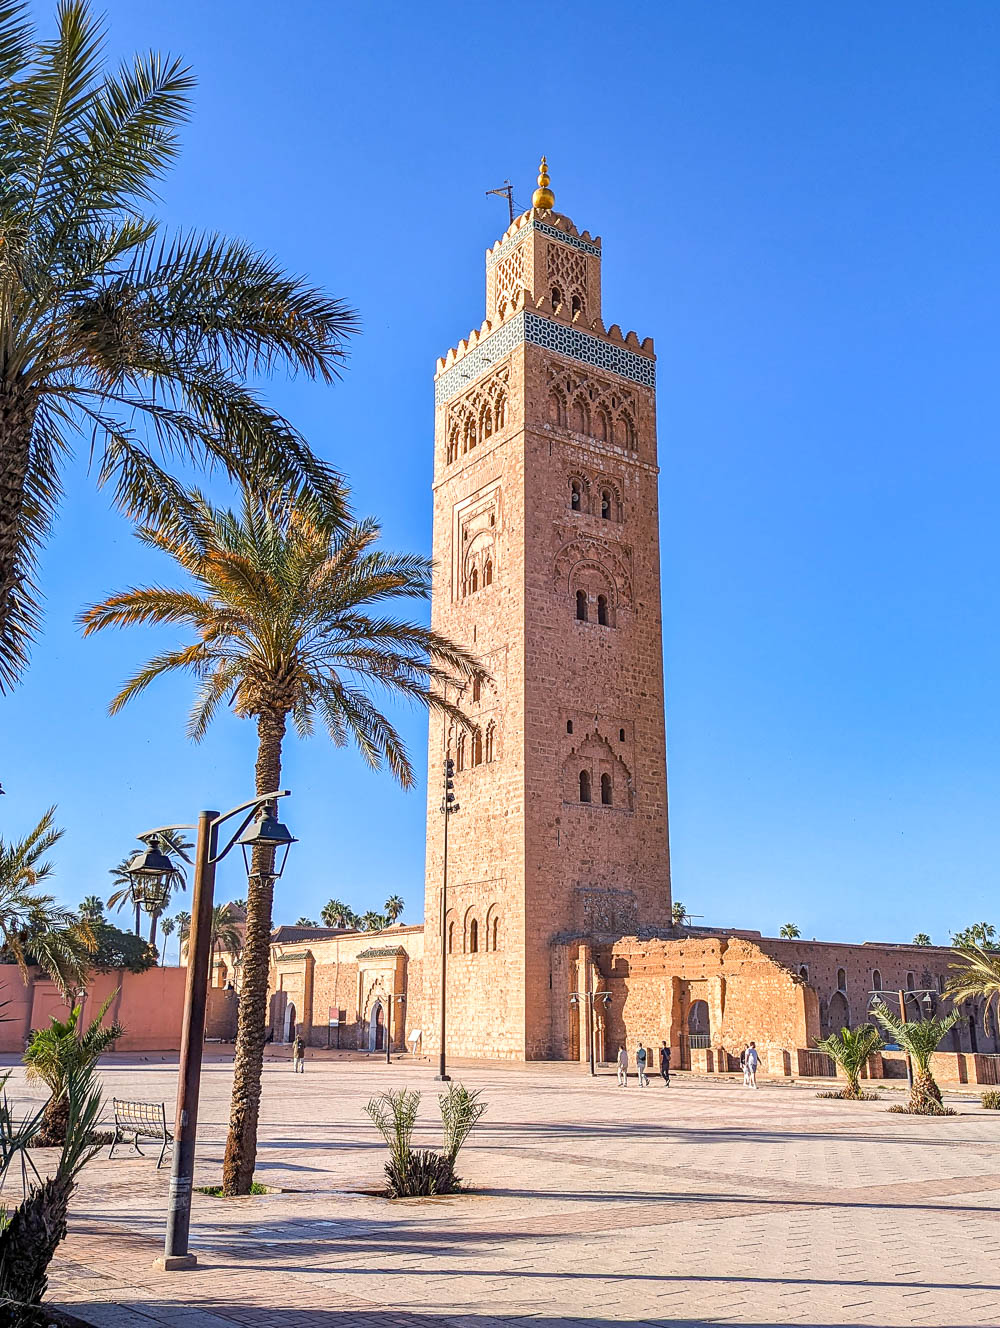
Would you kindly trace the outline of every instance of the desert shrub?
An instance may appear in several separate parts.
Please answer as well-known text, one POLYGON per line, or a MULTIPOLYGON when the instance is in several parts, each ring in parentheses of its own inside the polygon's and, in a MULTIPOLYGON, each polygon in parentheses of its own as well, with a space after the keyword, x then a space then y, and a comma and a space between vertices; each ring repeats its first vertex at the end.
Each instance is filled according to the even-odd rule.
POLYGON ((850 1100, 857 1101, 872 1101, 881 1100, 879 1093, 863 1091, 859 1088, 855 1093, 851 1091, 846 1087, 835 1091, 818 1092, 816 1098, 825 1099, 850 1100))
POLYGON ((982 1094, 982 1105, 985 1109, 994 1110, 1000 1110, 1000 1090, 988 1090, 982 1094))
POLYGON ((945 1116, 952 1116, 957 1114, 953 1109, 945 1107, 931 1099, 923 1099, 921 1106, 915 1107, 911 1102, 890 1106, 887 1111, 898 1114, 945 1116))

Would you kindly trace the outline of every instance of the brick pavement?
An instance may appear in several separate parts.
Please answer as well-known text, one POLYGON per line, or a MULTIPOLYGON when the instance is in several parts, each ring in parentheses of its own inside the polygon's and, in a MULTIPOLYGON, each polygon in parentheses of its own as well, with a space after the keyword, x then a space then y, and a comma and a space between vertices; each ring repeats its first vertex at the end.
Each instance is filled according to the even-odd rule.
MULTIPOLYGON (((425 1092, 424 1138, 435 1142, 436 1087, 427 1066, 317 1060, 296 1080, 283 1063, 266 1065, 258 1178, 287 1192, 234 1202, 196 1195, 191 1239, 201 1266, 186 1274, 159 1274, 151 1265, 161 1246, 168 1175, 147 1159, 98 1160, 87 1170, 72 1209, 70 1235, 53 1267, 51 1298, 98 1327, 319 1328, 379 1326, 469 1328, 533 1319, 553 1328, 602 1324, 1000 1325, 1000 1117, 958 1100, 958 1117, 928 1121, 886 1114, 885 1104, 818 1101, 808 1088, 765 1087, 753 1094, 733 1084, 690 1079, 626 1091, 563 1066, 461 1070, 464 1082, 484 1089, 490 1109, 460 1168, 476 1192, 449 1199, 392 1203, 352 1191, 379 1185, 383 1149, 362 1111, 370 1092, 404 1082, 425 1092)), ((215 1060, 204 1069, 198 1184, 218 1182, 232 1067, 215 1060)), ((104 1073, 108 1091, 172 1101, 177 1074, 174 1065, 111 1057, 104 1073)), ((13 1096, 18 1104, 31 1094, 14 1073, 13 1096)))

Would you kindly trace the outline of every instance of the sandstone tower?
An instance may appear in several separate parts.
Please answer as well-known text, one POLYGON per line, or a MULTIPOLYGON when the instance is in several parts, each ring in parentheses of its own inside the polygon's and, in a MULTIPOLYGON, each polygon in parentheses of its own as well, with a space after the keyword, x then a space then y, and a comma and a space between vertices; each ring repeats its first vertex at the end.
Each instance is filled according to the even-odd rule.
POLYGON ((434 552, 433 626, 476 650, 493 680, 465 690, 460 705, 476 726, 470 734, 436 716, 430 722, 427 852, 424 1050, 436 1050, 442 856, 442 762, 453 756, 461 811, 450 820, 447 915, 449 1054, 517 1058, 565 1057, 572 1050, 566 939, 623 936, 670 925, 670 903, 660 597, 653 342, 602 321, 601 243, 555 210, 544 160, 533 204, 486 254, 486 321, 438 363, 435 383, 434 552))

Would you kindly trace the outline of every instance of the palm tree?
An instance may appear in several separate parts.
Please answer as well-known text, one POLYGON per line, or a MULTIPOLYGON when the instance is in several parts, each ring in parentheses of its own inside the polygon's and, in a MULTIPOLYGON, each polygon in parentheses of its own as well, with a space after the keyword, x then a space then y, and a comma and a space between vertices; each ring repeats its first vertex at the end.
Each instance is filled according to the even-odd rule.
POLYGON ((110 484, 113 500, 127 512, 152 517, 180 499, 178 488, 157 462, 156 454, 319 495, 336 511, 344 508, 339 480, 285 420, 266 407, 244 380, 282 367, 331 381, 338 375, 357 317, 345 304, 286 274, 273 259, 242 242, 205 232, 165 236, 150 209, 157 184, 178 154, 178 130, 188 117, 194 78, 177 60, 149 53, 114 75, 106 71, 103 23, 85 0, 60 0, 55 41, 37 41, 27 0, 8 0, 0 8, 0 142, 2 149, 0 215, 0 691, 9 690, 23 672, 40 617, 36 565, 61 497, 61 475, 78 437, 86 440, 100 484, 110 484))
POLYGON ((163 958, 166 963, 168 943, 169 939, 176 927, 176 921, 174 917, 167 916, 162 918, 160 926, 164 939, 164 953, 163 958))
POLYGON ((178 931, 178 965, 181 961, 181 954, 187 940, 191 919, 190 913, 186 911, 179 911, 174 917, 173 921, 178 931))
POLYGON ((364 931, 379 931, 385 928, 387 924, 387 920, 375 911, 368 911, 360 918, 360 928, 364 931))
POLYGON ((42 1081, 49 1090, 50 1096, 45 1108, 39 1143, 47 1146, 60 1145, 65 1141, 69 1110, 67 1087, 72 1076, 93 1069, 101 1055, 124 1033, 122 1027, 116 1022, 104 1029, 101 1025, 117 992, 113 992, 103 1003, 94 1019, 82 1033, 77 1029, 82 1007, 76 1005, 64 1022, 52 1017, 48 1028, 34 1030, 23 1057, 28 1081, 42 1081))
POLYGON ((946 1017, 904 1022, 881 1001, 876 1000, 872 1006, 872 1012, 893 1040, 909 1054, 913 1067, 913 1081, 908 1109, 913 1114, 943 1114, 941 1094, 931 1072, 932 1057, 943 1037, 962 1017, 961 1012, 955 1009, 946 1017))
POLYGON ((685 905, 679 901, 674 901, 671 910, 671 915, 672 925, 676 927, 683 926, 688 918, 688 914, 685 905))
POLYGON ((302 927, 317 927, 318 925, 314 920, 300 916, 296 921, 295 926, 302 927))
POLYGON ((88 895, 81 902, 78 908, 78 913, 81 918, 91 923, 104 921, 104 903, 97 895, 88 895))
MULTIPOLYGON (((150 944, 155 947, 155 941, 157 924, 175 889, 184 889, 186 885, 185 855, 194 846, 180 830, 161 831, 158 837, 165 852, 172 854, 175 868, 170 879, 162 908, 150 914, 150 944)), ((119 888, 108 897, 107 907, 119 909, 127 905, 135 907, 135 935, 140 936, 141 920, 141 905, 135 896, 132 880, 128 870, 133 854, 123 858, 109 873, 119 888)))
POLYGON ((914 936, 912 944, 923 947, 930 946, 932 945, 931 937, 926 933, 920 932, 914 936))
POLYGON ((322 909, 320 915, 324 924, 329 927, 345 929, 358 927, 358 916, 351 907, 338 900, 331 899, 322 909))
POLYGON ((864 1024, 853 1030, 843 1026, 839 1033, 833 1033, 816 1042, 817 1049, 831 1057, 844 1072, 848 1082, 841 1094, 844 1099, 857 1100, 863 1096, 860 1086, 860 1075, 867 1061, 882 1044, 881 1038, 876 1028, 870 1024, 864 1024))
POLYGON ((972 947, 994 948, 997 933, 995 925, 985 922, 973 923, 963 930, 953 934, 951 938, 951 944, 956 949, 968 949, 972 947))
POLYGON ((792 923, 786 923, 781 926, 779 933, 780 937, 786 939, 795 939, 801 936, 800 930, 796 924, 792 923))
POLYGON ((987 1023, 990 1006, 994 1005, 1000 1014, 1000 954, 978 945, 959 950, 956 956, 959 962, 953 962, 948 966, 956 972, 947 985, 946 994, 950 996, 956 1006, 968 999, 981 999, 984 1027, 987 1023))
MULTIPOLYGON (((223 702, 257 725, 256 789, 259 794, 279 788, 283 741, 289 715, 301 736, 311 735, 317 714, 335 744, 342 747, 351 737, 372 769, 387 767, 405 789, 415 784, 414 770, 402 739, 372 698, 380 690, 443 711, 465 725, 461 712, 444 698, 444 684, 455 676, 486 676, 468 652, 430 628, 366 609, 391 598, 429 598, 431 565, 427 559, 377 550, 378 525, 370 519, 343 532, 319 501, 280 494, 257 497, 245 491, 241 514, 215 508, 196 490, 158 524, 140 529, 142 542, 171 554, 194 583, 186 589, 131 589, 90 608, 83 616, 86 634, 108 627, 140 624, 188 626, 195 640, 155 656, 125 684, 110 705, 114 714, 161 675, 188 670, 200 684, 187 732, 201 740, 223 702)), ((222 1180, 226 1195, 248 1193, 253 1179, 265 1033, 272 910, 274 849, 255 849, 248 891, 244 969, 234 1061, 232 1111, 222 1180)))
POLYGON ((404 900, 399 896, 394 894, 387 899, 384 906, 385 916, 389 926, 392 926, 402 914, 404 910, 404 900))
POLYGON ((64 832, 53 825, 55 810, 54 806, 45 812, 35 827, 19 840, 6 841, 0 836, 0 942, 27 978, 28 954, 62 984, 69 985, 81 977, 80 966, 81 953, 93 948, 94 941, 90 927, 72 912, 57 905, 53 897, 39 892, 36 888, 52 874, 55 866, 43 856, 59 841, 64 832))

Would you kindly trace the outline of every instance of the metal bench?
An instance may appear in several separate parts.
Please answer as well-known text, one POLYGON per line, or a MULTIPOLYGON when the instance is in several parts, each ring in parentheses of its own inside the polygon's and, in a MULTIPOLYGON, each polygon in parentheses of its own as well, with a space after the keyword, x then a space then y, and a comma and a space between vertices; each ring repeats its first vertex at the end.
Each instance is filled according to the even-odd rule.
POLYGON ((162 1141, 156 1169, 161 1166, 167 1147, 173 1145, 173 1136, 167 1125, 164 1103, 129 1100, 122 1100, 115 1098, 113 1102, 115 1130, 109 1154, 109 1160, 113 1156, 116 1145, 127 1141, 127 1136, 132 1135, 131 1146, 138 1155, 144 1156, 137 1141, 141 1138, 162 1141))

